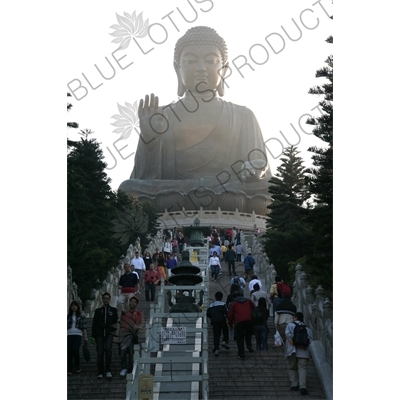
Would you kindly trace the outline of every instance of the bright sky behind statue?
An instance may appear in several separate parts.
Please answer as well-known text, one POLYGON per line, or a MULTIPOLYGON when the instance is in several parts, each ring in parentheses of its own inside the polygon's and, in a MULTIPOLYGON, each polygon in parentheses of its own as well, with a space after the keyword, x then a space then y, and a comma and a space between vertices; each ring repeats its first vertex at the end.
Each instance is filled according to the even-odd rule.
MULTIPOLYGON (((124 112, 147 94, 154 93, 159 97, 161 106, 177 100, 177 80, 173 66, 174 47, 178 39, 191 27, 201 25, 213 28, 225 39, 228 49, 228 58, 231 74, 226 80, 224 100, 248 107, 254 112, 262 131, 273 175, 280 163, 282 146, 297 145, 307 166, 311 165, 311 153, 306 150, 313 145, 322 146, 323 142, 311 135, 312 126, 305 124, 308 115, 319 116, 317 106, 322 97, 308 94, 309 87, 326 83, 324 78, 315 79, 315 72, 324 66, 328 55, 333 54, 333 46, 325 41, 333 32, 333 22, 327 15, 333 13, 331 1, 276 0, 260 1, 191 0, 159 1, 68 1, 68 82, 76 97, 67 98, 74 106, 68 114, 68 121, 79 123, 81 129, 89 128, 100 143, 108 166, 107 173, 112 180, 111 187, 116 190, 122 181, 129 179, 134 165, 134 155, 139 137, 133 128, 127 139, 119 140, 126 127, 122 121, 124 112), (123 30, 132 25, 127 20, 133 21, 133 26, 142 21, 142 30, 135 32, 136 37, 128 39, 123 30), (150 28, 148 35, 143 29, 147 21, 150 28), (118 46, 125 47, 117 52, 118 46)), ((68 129, 68 139, 79 139, 78 130, 68 129)))

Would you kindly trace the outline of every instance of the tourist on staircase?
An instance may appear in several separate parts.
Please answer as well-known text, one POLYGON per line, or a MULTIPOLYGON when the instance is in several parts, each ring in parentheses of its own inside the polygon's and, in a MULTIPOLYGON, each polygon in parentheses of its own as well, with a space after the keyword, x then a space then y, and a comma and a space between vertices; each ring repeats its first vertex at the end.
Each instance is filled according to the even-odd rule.
POLYGON ((164 254, 161 250, 158 255, 157 262, 157 269, 160 275, 160 279, 161 278, 165 280, 166 283, 167 281, 166 267, 165 265, 166 261, 164 257, 164 254))
POLYGON ((267 325, 267 321, 269 314, 267 307, 267 302, 265 297, 261 297, 258 301, 258 305, 256 307, 253 311, 253 327, 254 333, 256 340, 256 350, 263 351, 268 351, 268 346, 267 341, 269 330, 267 325))
POLYGON ((156 263, 158 258, 159 250, 160 249, 156 249, 155 253, 152 255, 152 261, 155 265, 156 263))
POLYGON ((228 246, 232 241, 232 229, 227 229, 225 233, 225 241, 229 242, 226 245, 228 246))
POLYGON ((233 283, 230 288, 230 292, 228 296, 227 295, 226 306, 229 312, 230 305, 231 305, 234 299, 233 294, 234 292, 239 291, 240 291, 240 285, 233 283))
POLYGON ((152 258, 150 252, 147 251, 144 255, 143 260, 145 265, 145 269, 147 272, 150 268, 149 269, 151 262, 152 264, 152 258))
POLYGON ((154 265, 152 262, 150 265, 150 270, 145 272, 143 279, 142 285, 145 289, 145 293, 146 301, 150 301, 150 292, 151 294, 151 301, 155 301, 156 286, 159 282, 160 280, 160 276, 159 272, 154 269, 154 265))
POLYGON ((118 317, 117 309, 109 305, 112 296, 106 292, 102 296, 103 306, 95 310, 92 325, 92 335, 96 342, 97 357, 98 379, 102 379, 105 371, 107 378, 112 378, 111 369, 112 346, 113 342, 116 338, 116 332, 118 317), (104 366, 104 352, 105 354, 105 369, 104 366))
POLYGON ((250 299, 253 301, 256 306, 257 306, 259 301, 261 298, 265 298, 266 302, 267 309, 269 309, 271 304, 269 298, 268 299, 268 294, 264 291, 260 289, 260 285, 257 283, 255 283, 253 287, 254 289, 252 292, 250 299))
POLYGON ((179 251, 178 238, 179 237, 173 237, 172 242, 171 240, 172 252, 170 253, 177 253, 179 251))
POLYGON ((292 295, 290 286, 284 282, 281 276, 277 275, 275 277, 275 283, 271 285, 270 292, 270 299, 273 305, 273 311, 275 314, 275 309, 277 304, 281 301, 283 293, 284 294, 289 294, 291 298, 292 295))
POLYGON ((256 283, 258 284, 260 289, 262 289, 262 284, 260 280, 258 279, 257 275, 253 275, 253 276, 249 282, 248 286, 250 297, 254 291, 254 286, 256 283))
POLYGON ((120 276, 119 283, 120 294, 118 298, 118 303, 119 313, 125 309, 125 302, 129 303, 130 298, 135 294, 139 280, 138 275, 131 270, 131 266, 128 261, 124 266, 125 273, 120 276))
POLYGON ((178 266, 177 260, 175 258, 174 259, 172 254, 168 254, 166 264, 168 280, 171 276, 171 270, 177 266, 178 266))
POLYGON ((234 250, 231 248, 233 247, 232 244, 228 244, 228 249, 225 255, 225 261, 227 262, 228 266, 228 270, 229 276, 236 275, 235 266, 236 254, 234 250))
POLYGON ((274 318, 275 327, 278 331, 284 342, 286 342, 286 336, 285 334, 286 326, 293 321, 294 316, 297 311, 297 307, 291 300, 289 294, 284 294, 282 299, 277 305, 275 309, 274 318))
POLYGON ((131 373, 133 368, 133 346, 138 343, 138 334, 142 324, 143 315, 141 311, 137 310, 137 306, 140 300, 136 296, 132 296, 129 302, 129 310, 121 315, 120 320, 120 329, 119 334, 121 354, 121 367, 120 376, 125 377, 127 373, 131 373))
POLYGON ((241 262, 242 260, 243 248, 241 244, 239 243, 238 242, 235 246, 236 250, 236 260, 237 262, 241 262))
POLYGON ((170 254, 172 251, 172 246, 169 238, 167 237, 165 237, 163 245, 163 248, 164 258, 167 259, 169 253, 170 254))
POLYGON ((255 260, 253 256, 252 258, 251 251, 248 251, 248 254, 244 259, 245 276, 245 280, 249 279, 248 278, 252 279, 254 272, 255 260))
POLYGON ((233 277, 232 278, 230 281, 230 285, 236 284, 239 285, 239 291, 242 293, 240 294, 244 294, 244 289, 246 286, 246 282, 243 278, 238 275, 237 275, 233 277))
POLYGON ((68 314, 67 315, 67 371, 68 375, 72 375, 73 367, 75 367, 75 372, 79 373, 81 372, 80 363, 80 357, 79 352, 82 340, 82 337, 85 342, 89 341, 88 340, 87 333, 87 324, 86 319, 84 315, 81 310, 80 304, 76 301, 72 301, 70 305, 68 314))
POLYGON ((213 327, 214 346, 213 351, 215 356, 219 356, 219 349, 221 330, 223 335, 223 340, 221 344, 225 349, 229 349, 228 342, 229 344, 229 332, 227 322, 228 315, 228 311, 224 302, 222 302, 223 296, 222 292, 219 291, 215 293, 215 301, 211 303, 207 311, 207 316, 210 320, 213 327))
POLYGON ((225 245, 223 241, 221 244, 221 250, 222 254, 221 259, 225 261, 225 259, 226 253, 228 249, 226 245, 225 245))
POLYGON ((182 254, 183 248, 185 241, 183 234, 180 232, 179 231, 177 242, 178 240, 179 254, 182 254))
POLYGON ((211 270, 211 276, 212 282, 216 282, 221 268, 220 259, 216 251, 214 251, 212 256, 209 261, 209 266, 211 270))
POLYGON ((228 321, 230 327, 235 330, 235 335, 237 340, 238 352, 238 359, 244 360, 244 341, 246 345, 250 353, 254 352, 251 341, 252 339, 253 332, 252 313, 255 307, 254 303, 250 300, 246 298, 238 291, 233 293, 234 299, 229 308, 228 321))
MULTIPOLYGON (((134 269, 135 271, 138 275, 139 281, 139 285, 142 280, 143 274, 146 269, 146 267, 144 261, 140 256, 138 251, 135 252, 135 257, 132 259, 131 264, 131 265, 135 267, 134 269)), ((137 291, 136 294, 140 294, 140 291, 137 291)))
POLYGON ((306 387, 306 365, 309 360, 309 350, 308 346, 312 341, 313 338, 311 329, 306 326, 303 321, 304 317, 301 312, 295 312, 293 322, 288 324, 285 331, 287 339, 286 348, 286 355, 288 362, 288 367, 289 377, 291 381, 291 386, 290 390, 296 391, 300 389, 300 394, 305 395, 309 394, 306 387))

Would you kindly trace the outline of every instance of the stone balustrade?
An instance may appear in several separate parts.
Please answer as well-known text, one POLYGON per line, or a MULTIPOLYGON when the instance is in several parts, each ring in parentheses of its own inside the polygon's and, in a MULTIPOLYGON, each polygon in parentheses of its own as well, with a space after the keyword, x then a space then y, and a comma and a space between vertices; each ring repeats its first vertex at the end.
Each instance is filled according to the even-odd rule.
POLYGON ((219 208, 215 210, 205 210, 201 207, 197 210, 190 210, 186 211, 184 207, 179 211, 164 211, 159 220, 163 229, 172 229, 175 227, 184 227, 192 225, 195 218, 198 218, 203 226, 209 226, 207 225, 230 227, 234 226, 238 229, 249 230, 253 231, 257 227, 264 227, 267 217, 253 213, 239 212, 237 208, 235 211, 226 211, 219 208))
MULTIPOLYGON (((292 300, 298 310, 304 314, 304 323, 313 331, 313 342, 310 349, 327 399, 332 399, 333 342, 333 303, 326 297, 325 291, 320 284, 315 290, 310 286, 308 276, 299 263, 295 269, 295 280, 293 283, 293 295, 292 300)), ((273 264, 270 264, 268 256, 264 251, 264 247, 262 243, 256 235, 245 234, 245 238, 242 244, 245 255, 250 249, 256 262, 254 272, 261 281, 266 292, 268 293, 271 285, 275 283, 275 277, 277 273, 273 264)))

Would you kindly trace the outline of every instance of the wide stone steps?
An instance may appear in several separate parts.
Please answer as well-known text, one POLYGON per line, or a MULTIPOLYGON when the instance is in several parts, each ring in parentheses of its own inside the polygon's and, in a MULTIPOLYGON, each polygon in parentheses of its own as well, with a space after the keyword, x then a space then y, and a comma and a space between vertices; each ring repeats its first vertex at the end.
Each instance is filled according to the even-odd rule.
MULTIPOLYGON (((274 330, 272 316, 269 321, 270 332, 268 338, 269 350, 263 354, 258 352, 250 353, 245 348, 245 361, 238 360, 236 342, 231 340, 229 344, 231 350, 226 350, 220 346, 219 356, 215 357, 212 351, 213 345, 212 326, 209 327, 209 363, 208 367, 209 375, 209 400, 225 400, 259 400, 292 399, 301 396, 299 392, 290 391, 290 382, 288 375, 286 361, 282 348, 275 348, 273 341, 274 330)), ((112 371, 113 377, 110 381, 105 378, 97 380, 97 357, 95 344, 88 344, 91 355, 91 362, 86 362, 81 355, 81 366, 82 372, 68 377, 67 387, 68 399, 73 400, 101 400, 116 399, 125 400, 126 394, 126 379, 119 376, 120 368, 120 360, 117 343, 113 345, 112 364, 112 371)), ((307 387, 310 399, 325 399, 312 358, 307 366, 307 387)), ((224 295, 223 301, 225 301, 230 291, 229 280, 226 264, 222 262, 223 272, 217 283, 210 282, 210 304, 214 299, 215 291, 222 291, 224 295)), ((146 302, 144 293, 139 295, 140 302, 138 307, 143 313, 145 322, 149 321, 150 307, 150 302, 146 302)), ((181 394, 174 391, 175 383, 170 383, 170 393, 163 393, 163 398, 180 399, 190 399, 189 393, 181 394)), ((244 274, 244 267, 242 263, 237 263, 236 269, 239 273, 244 274)), ((145 329, 140 332, 139 339, 140 344, 145 342, 145 329)), ((202 399, 202 386, 200 382, 198 399, 202 399)), ((91 320, 89 319, 88 330, 89 337, 91 333, 91 320)), ((255 339, 253 335, 253 349, 255 349, 255 339)), ((151 373, 155 373, 153 364, 151 373)), ((247 298, 248 291, 244 290, 247 298)))
MULTIPOLYGON (((253 336, 252 341, 254 352, 250 354, 245 347, 245 361, 237 359, 238 352, 235 340, 229 342, 230 350, 226 350, 221 345, 218 358, 213 353, 213 336, 211 324, 209 328, 209 400, 216 400, 223 399, 236 400, 250 399, 259 400, 292 399, 301 396, 299 392, 289 391, 291 384, 288 376, 286 360, 283 349, 274 347, 274 336, 275 330, 272 317, 269 317, 268 323, 270 331, 268 338, 268 352, 257 352, 255 337, 253 336)), ((311 358, 307 366, 307 387, 310 399, 325 399, 315 366, 311 358)), ((221 291, 224 295, 223 301, 225 302, 230 290, 229 283, 230 279, 227 274, 226 264, 222 263, 223 273, 216 283, 210 282, 210 303, 214 301, 215 291, 221 291)), ((244 274, 244 267, 242 263, 237 263, 236 270, 240 273, 244 274)), ((244 296, 248 297, 248 291, 246 287, 244 296)))
MULTIPOLYGON (((114 399, 125 400, 126 396, 126 378, 118 376, 121 369, 120 358, 118 351, 118 345, 114 343, 112 349, 112 353, 111 372, 113 376, 110 380, 103 377, 103 379, 97 379, 97 360, 96 345, 89 342, 88 346, 91 356, 89 363, 85 361, 82 355, 82 347, 80 351, 81 359, 81 373, 75 373, 67 378, 67 400, 103 400, 114 399)), ((143 313, 144 324, 149 321, 150 311, 150 302, 145 301, 144 291, 138 295, 139 301, 138 309, 143 313)), ((142 329, 139 334, 139 343, 145 343, 145 329, 142 329)), ((88 336, 90 337, 91 333, 92 319, 88 319, 88 336)))

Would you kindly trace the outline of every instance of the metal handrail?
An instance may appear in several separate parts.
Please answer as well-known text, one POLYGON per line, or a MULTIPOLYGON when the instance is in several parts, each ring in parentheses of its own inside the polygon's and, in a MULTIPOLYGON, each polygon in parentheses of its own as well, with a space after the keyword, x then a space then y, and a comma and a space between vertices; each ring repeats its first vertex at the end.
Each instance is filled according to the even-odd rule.
MULTIPOLYGON (((192 382, 197 381, 202 382, 202 393, 203 399, 208 400, 208 396, 209 392, 208 387, 209 383, 208 366, 208 325, 206 311, 196 313, 174 313, 173 318, 191 318, 202 318, 202 328, 196 328, 188 327, 187 332, 199 332, 202 336, 202 344, 201 357, 194 357, 186 358, 182 357, 156 358, 149 356, 151 351, 160 344, 156 339, 159 335, 160 324, 163 318, 172 316, 169 312, 164 312, 166 290, 204 290, 203 302, 205 311, 209 303, 208 294, 208 286, 207 265, 203 264, 201 268, 204 272, 205 278, 202 285, 190 286, 185 285, 169 287, 165 285, 164 279, 161 280, 161 285, 157 300, 155 303, 151 305, 149 322, 146 326, 146 340, 142 350, 141 357, 134 357, 134 366, 131 374, 127 374, 127 391, 126 400, 135 400, 138 398, 139 384, 139 377, 140 373, 149 373, 151 364, 162 364, 170 362, 189 363, 202 363, 201 375, 181 376, 174 376, 173 380, 177 382, 192 382)), ((172 377, 158 376, 154 376, 153 381, 158 383, 171 381, 172 377)))

